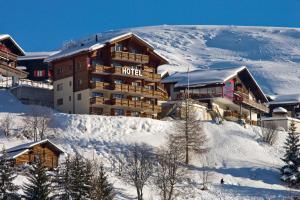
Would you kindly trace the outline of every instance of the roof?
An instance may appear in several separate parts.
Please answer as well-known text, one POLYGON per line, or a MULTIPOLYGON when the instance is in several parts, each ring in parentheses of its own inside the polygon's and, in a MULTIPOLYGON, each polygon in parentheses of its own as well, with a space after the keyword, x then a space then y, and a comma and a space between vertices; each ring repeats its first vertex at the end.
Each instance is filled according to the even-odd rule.
POLYGON ((50 51, 48 52, 25 52, 25 56, 19 56, 18 59, 19 61, 24 60, 31 60, 44 59, 59 52, 60 51, 50 51))
POLYGON ((111 31, 112 32, 101 33, 97 34, 75 41, 71 41, 65 44, 63 48, 57 53, 48 57, 48 58, 44 61, 49 62, 60 59, 77 54, 83 52, 88 52, 96 50, 104 47, 106 44, 113 43, 128 37, 134 37, 145 44, 146 45, 152 50, 155 55, 160 57, 164 61, 168 62, 163 56, 154 51, 154 47, 146 41, 140 37, 138 35, 131 32, 124 33, 111 31))
POLYGON ((300 94, 289 94, 287 95, 279 95, 275 96, 273 101, 269 102, 269 104, 295 104, 300 103, 300 94))
POLYGON ((48 143, 52 145, 55 149, 61 153, 64 153, 64 150, 59 147, 50 141, 51 140, 46 139, 44 140, 33 142, 31 142, 19 145, 6 150, 8 155, 8 158, 13 159, 25 153, 31 149, 33 147, 40 144, 48 143))
POLYGON ((278 108, 273 109, 273 113, 287 113, 287 110, 285 108, 281 107, 276 107, 278 108))
POLYGON ((239 74, 237 73, 247 68, 244 66, 240 67, 228 68, 218 69, 200 70, 190 71, 189 73, 185 72, 177 72, 170 76, 162 80, 162 83, 175 83, 175 87, 187 87, 189 83, 189 87, 197 87, 206 85, 211 84, 221 84, 233 77, 239 74), (189 81, 188 79, 189 76, 189 81))
POLYGON ((12 41, 12 42, 21 53, 21 54, 25 55, 25 52, 18 44, 9 34, 0 34, 0 41, 2 41, 8 39, 12 41))
POLYGON ((265 101, 263 102, 268 102, 268 100, 264 93, 246 66, 240 66, 242 67, 223 68, 219 69, 215 69, 197 70, 189 72, 178 72, 171 75, 162 80, 162 83, 175 83, 174 87, 176 88, 185 87, 200 87, 212 84, 222 84, 234 77, 238 75, 245 77, 243 78, 247 77, 252 81, 249 85, 250 88, 254 89, 258 92, 260 97, 265 101))

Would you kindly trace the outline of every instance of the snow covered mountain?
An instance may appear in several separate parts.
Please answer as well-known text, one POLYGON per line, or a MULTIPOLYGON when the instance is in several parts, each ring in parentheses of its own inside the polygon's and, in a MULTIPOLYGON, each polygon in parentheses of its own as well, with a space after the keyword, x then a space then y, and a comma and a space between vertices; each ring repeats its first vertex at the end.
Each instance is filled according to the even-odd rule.
POLYGON ((294 28, 258 27, 218 26, 198 26, 194 25, 188 26, 176 26, 164 25, 162 26, 146 27, 126 29, 101 33, 103 36, 117 32, 121 34, 128 32, 136 33, 155 47, 157 51, 170 61, 170 65, 160 66, 160 71, 167 70, 172 72, 177 71, 186 71, 189 66, 191 70, 196 69, 222 68, 246 65, 261 85, 264 91, 269 94, 285 94, 300 93, 300 78, 300 29, 294 28))

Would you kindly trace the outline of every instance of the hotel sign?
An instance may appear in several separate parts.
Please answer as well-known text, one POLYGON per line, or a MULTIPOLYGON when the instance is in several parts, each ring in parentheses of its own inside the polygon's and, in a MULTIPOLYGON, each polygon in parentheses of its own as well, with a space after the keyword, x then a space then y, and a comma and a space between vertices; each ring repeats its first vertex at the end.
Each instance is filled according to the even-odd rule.
POLYGON ((127 75, 138 76, 142 76, 142 70, 133 68, 125 67, 123 67, 122 70, 122 74, 127 75))

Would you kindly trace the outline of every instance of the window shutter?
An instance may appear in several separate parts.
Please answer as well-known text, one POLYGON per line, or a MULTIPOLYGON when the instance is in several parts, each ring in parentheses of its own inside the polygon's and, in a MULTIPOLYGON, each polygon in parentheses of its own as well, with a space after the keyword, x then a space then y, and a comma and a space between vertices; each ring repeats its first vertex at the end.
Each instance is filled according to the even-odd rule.
POLYGON ((44 78, 46 74, 46 70, 42 70, 42 75, 44 78))
POLYGON ((37 77, 37 70, 34 70, 34 76, 37 77))

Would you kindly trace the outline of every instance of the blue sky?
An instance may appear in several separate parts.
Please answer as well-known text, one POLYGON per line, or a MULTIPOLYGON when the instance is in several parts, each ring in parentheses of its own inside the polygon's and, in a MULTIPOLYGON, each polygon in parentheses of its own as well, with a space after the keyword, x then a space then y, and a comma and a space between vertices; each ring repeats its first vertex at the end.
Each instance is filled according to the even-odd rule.
POLYGON ((0 33, 7 33, 13 36, 25 51, 45 51, 59 48, 65 41, 95 33, 108 30, 130 27, 169 24, 175 24, 232 25, 261 26, 273 26, 300 27, 300 0, 80 0, 1 0, 0 25, 0 33))

